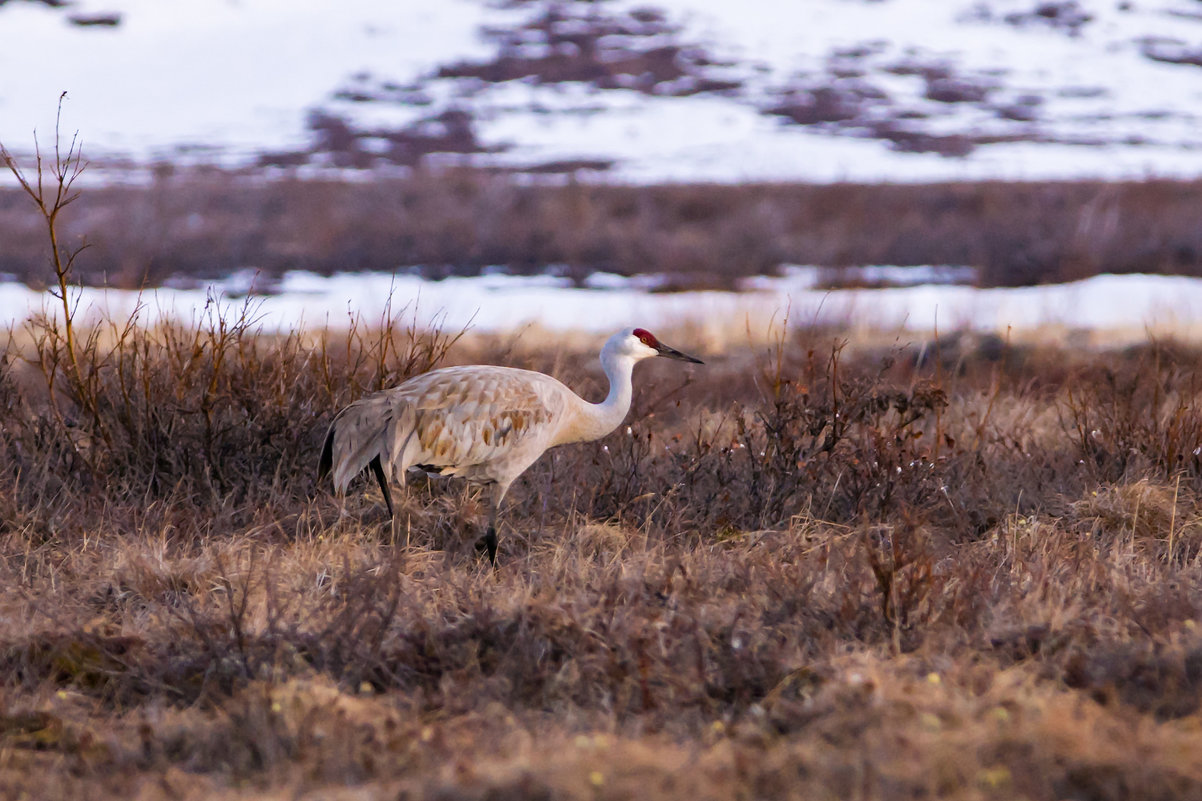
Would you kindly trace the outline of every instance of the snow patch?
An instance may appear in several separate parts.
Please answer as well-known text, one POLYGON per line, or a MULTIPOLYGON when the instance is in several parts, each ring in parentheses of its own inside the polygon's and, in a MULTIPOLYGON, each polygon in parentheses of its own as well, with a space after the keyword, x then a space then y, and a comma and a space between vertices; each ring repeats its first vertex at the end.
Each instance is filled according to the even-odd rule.
MULTIPOLYGON (((144 292, 87 288, 76 291, 81 320, 124 319, 138 311, 142 324, 166 318, 188 321, 213 310, 231 318, 245 308, 264 332, 313 328, 343 329, 355 318, 371 325, 389 314, 427 326, 434 325, 502 332, 530 324, 557 331, 605 332, 633 324, 663 327, 688 323, 702 325, 781 318, 786 312, 794 325, 827 324, 880 330, 941 331, 964 329, 999 332, 1053 326, 1081 329, 1102 329, 1185 326, 1202 316, 1202 279, 1177 276, 1139 275, 1101 275, 1074 283, 1015 288, 980 288, 948 284, 923 284, 887 288, 821 289, 815 286, 816 267, 798 267, 779 277, 758 278, 744 291, 653 292, 639 286, 647 277, 632 282, 615 276, 595 277, 591 286, 577 287, 562 277, 497 275, 426 280, 414 275, 342 274, 326 277, 291 271, 272 287, 275 294, 242 296, 245 283, 218 282, 206 287, 165 288, 144 292)), ((15 327, 39 311, 56 317, 61 311, 52 295, 12 283, 0 286, 0 323, 15 327)), ((931 276, 944 276, 943 267, 916 270, 931 276)), ((877 268, 888 276, 899 268, 877 268)))

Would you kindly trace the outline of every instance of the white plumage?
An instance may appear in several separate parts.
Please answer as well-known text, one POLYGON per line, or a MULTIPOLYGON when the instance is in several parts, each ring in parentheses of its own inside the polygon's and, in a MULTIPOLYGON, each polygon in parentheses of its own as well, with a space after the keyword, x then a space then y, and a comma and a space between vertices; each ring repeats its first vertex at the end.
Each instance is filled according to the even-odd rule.
POLYGON ((396 387, 374 393, 346 406, 333 420, 326 436, 319 466, 319 479, 330 473, 336 490, 343 493, 353 478, 370 466, 380 486, 391 516, 393 509, 389 486, 394 478, 403 486, 408 469, 420 469, 433 474, 458 477, 493 486, 488 530, 483 541, 495 563, 497 511, 511 483, 549 448, 566 443, 596 440, 614 430, 623 421, 631 405, 633 366, 644 358, 660 356, 696 363, 701 361, 668 347, 644 329, 628 329, 611 336, 601 351, 601 362, 610 384, 606 399, 598 405, 585 401, 558 380, 541 373, 508 367, 481 365, 442 368, 414 377, 396 387))

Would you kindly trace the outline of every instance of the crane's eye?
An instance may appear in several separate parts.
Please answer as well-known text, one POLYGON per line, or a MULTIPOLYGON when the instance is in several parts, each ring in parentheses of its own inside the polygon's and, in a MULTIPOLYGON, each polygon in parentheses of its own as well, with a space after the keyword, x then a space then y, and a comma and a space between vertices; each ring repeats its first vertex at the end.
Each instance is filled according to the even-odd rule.
POLYGON ((654 335, 644 329, 639 328, 634 330, 632 334, 636 337, 645 345, 652 348, 657 348, 659 344, 654 335))

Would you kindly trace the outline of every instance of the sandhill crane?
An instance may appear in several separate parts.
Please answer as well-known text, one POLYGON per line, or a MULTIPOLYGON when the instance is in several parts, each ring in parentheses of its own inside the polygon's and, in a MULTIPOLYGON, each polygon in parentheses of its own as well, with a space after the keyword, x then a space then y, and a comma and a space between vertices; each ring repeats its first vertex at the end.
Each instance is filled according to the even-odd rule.
POLYGON ((499 508, 512 482, 548 449, 561 444, 597 440, 614 430, 625 419, 631 404, 633 366, 642 359, 658 356, 695 363, 703 362, 664 345, 645 329, 635 328, 614 333, 601 350, 600 360, 610 384, 606 399, 598 404, 587 402, 555 378, 530 370, 488 365, 457 366, 433 370, 353 402, 338 413, 328 429, 319 463, 318 480, 331 473, 336 491, 342 494, 355 476, 370 467, 382 491, 391 519, 393 507, 389 485, 394 475, 404 487, 406 470, 417 469, 440 476, 457 476, 492 487, 488 527, 483 540, 491 562, 496 562, 496 521, 499 508))

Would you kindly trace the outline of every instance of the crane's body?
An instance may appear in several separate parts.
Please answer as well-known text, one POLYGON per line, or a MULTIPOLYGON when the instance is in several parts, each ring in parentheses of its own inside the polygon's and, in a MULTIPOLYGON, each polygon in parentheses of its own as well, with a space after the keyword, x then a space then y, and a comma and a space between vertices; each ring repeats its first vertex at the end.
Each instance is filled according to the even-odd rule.
POLYGON ((497 511, 511 483, 547 450, 557 445, 598 439, 615 429, 629 412, 632 395, 632 373, 635 362, 656 355, 697 363, 701 361, 667 347, 641 328, 615 333, 602 349, 601 362, 611 385, 605 400, 596 404, 585 401, 557 379, 541 373, 509 367, 478 365, 442 368, 411 378, 397 387, 377 392, 346 406, 331 422, 320 459, 319 478, 330 472, 336 490, 344 493, 351 480, 365 469, 371 468, 382 490, 391 516, 393 509, 389 486, 395 478, 403 487, 407 470, 416 469, 441 476, 457 476, 493 487, 488 533, 483 538, 491 559, 495 561, 495 524, 497 511))

